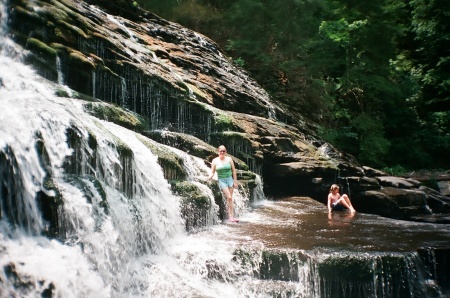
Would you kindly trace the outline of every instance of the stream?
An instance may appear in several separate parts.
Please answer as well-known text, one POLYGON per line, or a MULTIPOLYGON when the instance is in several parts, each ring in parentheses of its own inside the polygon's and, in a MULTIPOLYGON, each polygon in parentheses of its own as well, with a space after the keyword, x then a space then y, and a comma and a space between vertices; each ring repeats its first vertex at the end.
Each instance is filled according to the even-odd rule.
POLYGON ((362 213, 351 214, 345 211, 328 214, 326 206, 307 197, 288 197, 276 201, 266 200, 253 205, 253 210, 240 216, 240 223, 225 223, 210 227, 176 240, 169 251, 177 266, 155 265, 157 276, 153 275, 158 285, 167 284, 163 287, 155 288, 152 293, 156 295, 170 295, 181 292, 188 293, 186 297, 379 297, 446 297, 450 295, 447 271, 449 260, 446 256, 450 241, 450 226, 400 221, 362 213), (181 279, 179 283, 172 283, 174 275, 181 279), (445 250, 442 255, 429 248, 445 250), (193 287, 202 279, 207 282, 193 287))
POLYGON ((415 251, 420 248, 427 247, 447 247, 450 243, 450 225, 421 223, 390 219, 374 215, 358 213, 352 214, 346 211, 328 213, 326 206, 309 198, 301 197, 290 197, 276 201, 266 201, 255 207, 254 211, 242 216, 240 224, 228 224, 225 229, 212 230, 216 233, 223 233, 222 237, 238 242, 242 245, 256 241, 269 248, 278 248, 304 250, 325 249, 344 250, 352 252, 400 252, 415 251))

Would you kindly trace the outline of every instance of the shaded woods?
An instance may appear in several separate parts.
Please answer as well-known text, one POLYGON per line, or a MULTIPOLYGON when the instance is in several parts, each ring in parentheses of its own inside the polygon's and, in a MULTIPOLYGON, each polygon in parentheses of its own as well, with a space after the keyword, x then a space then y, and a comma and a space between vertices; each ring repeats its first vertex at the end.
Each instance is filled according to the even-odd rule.
POLYGON ((422 0, 399 1, 303 0, 270 1, 264 0, 171 0, 161 1, 139 0, 139 5, 163 17, 202 33, 215 41, 224 49, 235 64, 247 70, 270 94, 278 102, 314 124, 320 137, 346 152, 353 154, 364 164, 399 172, 419 168, 448 168, 450 164, 449 148, 450 100, 450 53, 449 3, 443 0, 426 1, 422 0))

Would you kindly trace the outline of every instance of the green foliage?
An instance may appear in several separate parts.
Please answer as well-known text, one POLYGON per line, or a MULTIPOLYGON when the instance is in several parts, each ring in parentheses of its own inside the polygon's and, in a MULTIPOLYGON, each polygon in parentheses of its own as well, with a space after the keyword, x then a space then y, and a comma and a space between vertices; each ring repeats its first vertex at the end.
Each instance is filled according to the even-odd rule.
POLYGON ((385 172, 390 175, 395 176, 404 176, 407 172, 407 170, 402 166, 398 164, 391 167, 386 167, 382 169, 385 172))
POLYGON ((331 40, 339 45, 346 47, 346 46, 350 45, 352 32, 358 30, 369 22, 366 20, 357 20, 352 23, 348 23, 347 19, 341 19, 336 21, 322 21, 321 26, 320 24, 319 30, 320 34, 331 40))
POLYGON ((443 7, 449 7, 447 1, 439 0, 426 1, 424 0, 412 0, 410 3, 412 10, 412 32, 415 36, 416 47, 415 51, 408 52, 413 62, 413 70, 416 75, 417 82, 421 89, 417 97, 419 106, 425 111, 448 111, 450 108, 450 54, 448 50, 450 37, 450 25, 448 21, 450 14, 448 9, 443 9, 443 7))
POLYGON ((233 130, 234 126, 232 117, 229 116, 225 114, 219 114, 214 117, 216 127, 221 130, 225 131, 229 130, 233 130))
POLYGON ((389 102, 394 110, 403 104, 398 99, 405 95, 401 87, 395 80, 399 76, 391 61, 395 58, 395 41, 402 31, 395 27, 395 14, 398 8, 389 6, 387 1, 372 3, 361 2, 357 4, 343 0, 330 2, 334 9, 327 20, 322 21, 320 29, 320 38, 316 42, 315 47, 326 50, 314 52, 314 61, 326 61, 322 68, 328 93, 329 108, 324 126, 337 132, 331 142, 337 147, 354 155, 362 162, 371 166, 380 167, 386 163, 391 155, 391 143, 388 137, 387 124, 390 120, 384 103, 389 102))
POLYGON ((389 149, 390 143, 384 136, 384 127, 380 121, 371 117, 367 114, 363 113, 358 116, 352 123, 360 138, 359 147, 359 155, 357 156, 361 162, 372 165, 377 167, 381 167, 385 165, 385 159, 389 149))
POLYGON ((233 64, 240 67, 244 67, 245 63, 245 62, 241 57, 237 57, 239 58, 233 60, 233 64))
POLYGON ((399 165, 409 168, 450 166, 449 148, 450 106, 450 57, 449 53, 450 27, 448 6, 446 0, 407 0, 354 1, 348 0, 292 0, 278 1, 260 0, 171 0, 161 1, 139 0, 141 6, 166 18, 205 34, 218 43, 237 66, 246 68, 249 72, 280 104, 285 105, 293 114, 297 113, 319 124, 321 136, 338 148, 354 155, 369 166, 399 165))

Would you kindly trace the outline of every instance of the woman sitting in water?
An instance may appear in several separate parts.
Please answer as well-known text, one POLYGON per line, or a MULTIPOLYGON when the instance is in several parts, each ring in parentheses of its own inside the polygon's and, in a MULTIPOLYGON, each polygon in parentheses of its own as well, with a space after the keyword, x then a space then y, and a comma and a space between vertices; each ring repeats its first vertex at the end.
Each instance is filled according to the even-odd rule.
POLYGON ((347 208, 352 213, 356 212, 351 203, 349 198, 346 194, 340 195, 339 192, 339 186, 335 184, 333 184, 330 189, 330 191, 328 197, 328 205, 327 203, 329 214, 332 210, 335 211, 340 211, 345 209, 343 208, 347 208))

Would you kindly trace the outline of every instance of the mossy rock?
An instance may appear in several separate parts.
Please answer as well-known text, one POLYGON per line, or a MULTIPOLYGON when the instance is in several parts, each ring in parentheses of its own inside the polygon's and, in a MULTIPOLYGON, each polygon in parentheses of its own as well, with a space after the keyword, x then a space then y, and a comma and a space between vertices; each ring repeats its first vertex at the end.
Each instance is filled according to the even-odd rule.
POLYGON ((26 45, 27 48, 35 53, 39 53, 41 55, 51 59, 55 59, 57 54, 57 51, 38 39, 34 38, 28 38, 26 45))
POLYGON ((118 152, 121 158, 132 158, 134 154, 131 148, 125 143, 121 140, 117 138, 115 138, 116 144, 115 142, 117 152, 118 152))
POLYGON ((182 217, 185 223, 185 227, 187 232, 203 227, 208 226, 211 219, 210 215, 211 203, 210 198, 202 192, 198 186, 188 181, 182 180, 171 180, 170 183, 173 193, 181 197, 180 206, 181 217, 182 217))
POLYGON ((87 34, 81 29, 78 27, 61 20, 58 23, 62 25, 71 31, 80 36, 84 38, 85 39, 87 38, 87 34))
POLYGON ((232 116, 225 113, 217 113, 214 117, 214 125, 216 130, 219 131, 242 131, 242 130, 237 123, 235 123, 234 119, 232 116))
POLYGON ((235 262, 239 263, 241 267, 246 268, 250 268, 253 272, 254 277, 259 278, 259 268, 260 264, 259 261, 261 260, 260 256, 259 251, 255 250, 249 251, 250 250, 245 250, 241 248, 239 248, 232 254, 234 255, 233 260, 235 262))
MULTIPOLYGON (((84 101, 91 102, 99 103, 99 100, 93 97, 76 91, 68 88, 67 86, 62 87, 64 86, 57 85, 55 90, 54 92, 55 96, 64 98, 68 98, 79 99, 84 101)), ((99 117, 97 117, 101 119, 103 118, 99 117)), ((86 110, 86 112, 90 112, 88 111, 86 110)))
POLYGON ((257 186, 256 181, 256 175, 254 172, 242 170, 237 170, 237 180, 241 183, 245 185, 248 189, 250 191, 254 189, 257 186))
POLYGON ((82 53, 78 51, 74 50, 72 50, 69 55, 68 60, 70 64, 76 67, 82 67, 86 69, 84 70, 90 70, 95 68, 95 64, 90 60, 82 53))
POLYGON ((98 145, 98 142, 94 134, 92 134, 89 130, 88 137, 88 145, 91 149, 96 150, 98 145))
POLYGON ((62 40, 69 44, 76 44, 77 38, 73 35, 71 31, 66 29, 67 28, 62 28, 56 27, 55 30, 55 36, 57 37, 58 41, 60 41, 62 40))
POLYGON ((187 83, 185 83, 187 88, 190 88, 188 89, 193 91, 191 92, 196 96, 198 96, 205 99, 210 97, 210 96, 195 86, 191 84, 187 83))
POLYGON ((84 105, 85 111, 94 116, 100 119, 111 122, 126 128, 137 132, 141 132, 147 127, 147 123, 144 118, 140 115, 127 111, 117 106, 110 104, 95 102, 97 103, 89 103, 84 105))
MULTIPOLYGON (((143 134, 148 137, 160 143, 168 145, 174 147, 190 154, 191 155, 204 159, 208 165, 217 155, 217 148, 201 140, 194 136, 182 133, 175 132, 169 131, 144 131, 143 134)), ((237 169, 239 170, 248 171, 249 169, 248 165, 243 161, 233 155, 229 155, 233 160, 237 169)))
POLYGON ((168 131, 163 131, 160 130, 156 131, 144 131, 142 134, 158 142, 181 150, 193 156, 207 160, 211 160, 217 153, 217 149, 211 145, 194 136, 188 134, 176 132, 168 131))
POLYGON ((187 174, 184 168, 184 163, 182 159, 175 154, 168 150, 164 150, 163 146, 154 144, 148 139, 141 135, 137 134, 137 137, 146 147, 150 149, 152 153, 158 157, 158 164, 162 167, 165 179, 170 181, 171 180, 183 180, 187 178, 187 174))
POLYGON ((295 256, 287 252, 279 251, 263 251, 262 253, 260 267, 260 279, 267 279, 289 281, 297 281, 298 279, 297 264, 298 260, 295 256))
POLYGON ((69 98, 70 96, 67 90, 66 90, 62 88, 58 88, 55 90, 55 94, 58 98, 59 97, 69 98))
POLYGON ((237 171, 237 176, 238 180, 254 180, 256 179, 256 175, 255 173, 250 171, 240 170, 241 171, 237 171))
POLYGON ((48 175, 44 178, 43 189, 37 192, 36 199, 39 205, 39 208, 41 211, 43 219, 48 223, 46 226, 47 229, 44 231, 44 235, 51 238, 55 238, 59 237, 59 213, 58 215, 59 206, 63 204, 62 198, 60 193, 58 189, 54 183, 53 178, 48 175))
POLYGON ((204 208, 208 208, 210 204, 209 198, 203 194, 201 190, 194 184, 190 182, 186 181, 172 180, 170 183, 173 192, 179 196, 183 197, 183 203, 188 204, 193 203, 197 207, 204 208))

